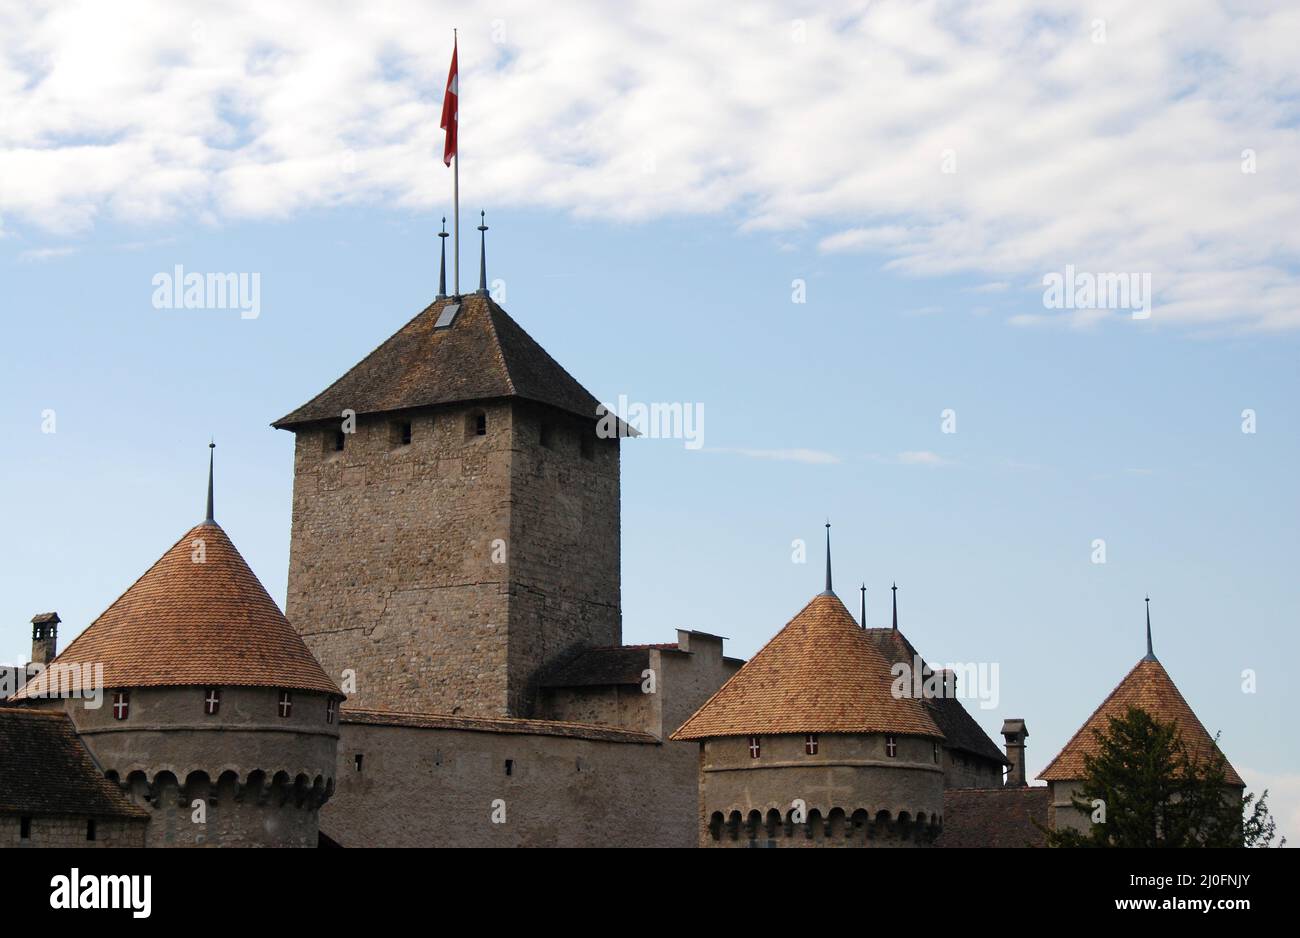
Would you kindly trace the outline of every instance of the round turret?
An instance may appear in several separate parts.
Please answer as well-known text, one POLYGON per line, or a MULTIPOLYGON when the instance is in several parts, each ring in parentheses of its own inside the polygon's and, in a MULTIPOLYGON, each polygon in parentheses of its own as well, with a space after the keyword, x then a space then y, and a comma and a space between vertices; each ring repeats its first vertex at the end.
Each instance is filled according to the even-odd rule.
POLYGON ((147 846, 316 846, 318 810, 334 791, 339 706, 343 698, 209 512, 208 520, 190 530, 15 697, 16 702, 65 709, 102 770, 152 815, 145 834, 147 846))

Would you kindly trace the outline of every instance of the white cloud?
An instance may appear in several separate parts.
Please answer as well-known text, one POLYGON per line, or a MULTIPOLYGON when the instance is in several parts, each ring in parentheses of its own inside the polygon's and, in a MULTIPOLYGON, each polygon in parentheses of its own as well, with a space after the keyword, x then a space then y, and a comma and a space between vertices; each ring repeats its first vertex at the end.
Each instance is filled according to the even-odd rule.
POLYGON ((24 261, 37 262, 55 259, 72 255, 77 252, 76 247, 64 246, 22 250, 18 255, 19 259, 24 261))
MULTIPOLYGON (((459 6, 464 197, 470 205, 539 206, 622 220, 645 220, 671 213, 726 213, 746 229, 816 230, 822 251, 872 251, 909 275, 972 274, 991 284, 1036 279, 1069 263, 1082 270, 1151 272, 1155 296, 1152 323, 1177 322, 1202 330, 1300 328, 1300 193, 1299 64, 1286 37, 1300 33, 1300 9, 1284 0, 1229 8, 1209 0, 1137 5, 1101 0, 1084 10, 1069 0, 996 0, 967 6, 860 0, 806 13, 802 34, 779 2, 711 7, 675 0, 599 6, 498 0, 476 15, 459 6), (1106 43, 1092 42, 1092 19, 1107 20, 1106 43), (1241 172, 1245 150, 1253 151, 1257 173, 1241 172)), ((415 0, 367 8, 233 0, 216 16, 207 3, 124 1, 113 5, 70 2, 0 11, 0 211, 8 225, 78 232, 107 217, 148 223, 271 218, 353 202, 433 210, 446 204, 450 179, 440 162, 439 97, 447 65, 452 12, 415 0)), ((1084 326, 1102 318, 1046 312, 1084 326)))
POLYGON ((709 452, 726 453, 758 459, 795 462, 810 464, 836 464, 841 461, 839 457, 826 451, 802 448, 782 449, 722 448, 708 447, 709 452))
POLYGON ((935 467, 951 465, 950 461, 931 451, 903 451, 894 456, 886 456, 878 454, 870 454, 867 458, 874 462, 901 465, 935 467))

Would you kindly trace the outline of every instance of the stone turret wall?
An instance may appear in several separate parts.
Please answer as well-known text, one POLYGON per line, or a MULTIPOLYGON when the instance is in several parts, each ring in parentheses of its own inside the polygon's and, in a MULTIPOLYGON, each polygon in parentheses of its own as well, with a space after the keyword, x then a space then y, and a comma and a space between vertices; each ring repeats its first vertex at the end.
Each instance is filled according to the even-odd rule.
POLYGON ((807 754, 802 733, 760 737, 760 757, 751 757, 747 737, 709 739, 701 745, 699 842, 701 846, 724 846, 762 839, 764 845, 925 846, 932 842, 942 825, 943 768, 935 756, 934 739, 896 735, 896 756, 888 756, 884 735, 817 734, 817 754, 807 754))
POLYGON ((81 739, 107 776, 120 784, 134 803, 146 808, 152 815, 145 834, 147 846, 316 846, 317 812, 334 791, 339 726, 337 708, 332 723, 327 717, 328 695, 293 690, 290 716, 279 715, 279 689, 258 687, 222 687, 219 710, 214 716, 204 713, 205 687, 130 688, 130 708, 127 720, 114 719, 111 690, 105 692, 102 707, 88 708, 79 700, 39 700, 33 705, 62 708, 70 714, 81 739))

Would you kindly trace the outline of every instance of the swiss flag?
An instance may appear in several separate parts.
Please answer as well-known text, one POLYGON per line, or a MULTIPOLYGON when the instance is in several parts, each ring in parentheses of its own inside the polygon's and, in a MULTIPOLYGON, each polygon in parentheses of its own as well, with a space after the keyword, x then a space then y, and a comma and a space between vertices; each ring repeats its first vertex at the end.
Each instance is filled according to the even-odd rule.
POLYGON ((458 73, 456 44, 454 43, 450 68, 444 95, 443 107, 440 126, 446 133, 444 148, 444 164, 449 167, 452 160, 457 154, 458 100, 458 73))

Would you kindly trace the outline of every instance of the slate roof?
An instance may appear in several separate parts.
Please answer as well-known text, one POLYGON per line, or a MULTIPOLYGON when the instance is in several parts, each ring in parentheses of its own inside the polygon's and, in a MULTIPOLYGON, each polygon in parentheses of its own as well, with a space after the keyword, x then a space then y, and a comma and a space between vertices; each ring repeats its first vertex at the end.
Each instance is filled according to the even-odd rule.
POLYGON ((942 738, 942 732, 918 700, 892 696, 889 666, 836 595, 828 592, 817 595, 670 737, 676 741, 711 737, 793 733, 893 733, 942 738))
POLYGON ((315 398, 271 424, 278 429, 290 429, 310 421, 337 420, 345 407, 361 415, 468 401, 518 397, 547 404, 596 421, 598 401, 488 296, 474 294, 460 297, 461 308, 450 328, 434 329, 440 313, 453 299, 436 300, 315 398))
MULTIPOLYGON (((1084 772, 1084 754, 1097 754, 1099 748, 1093 731, 1108 732, 1110 717, 1122 717, 1130 706, 1141 708, 1162 722, 1175 722, 1193 757, 1204 760, 1216 749, 1213 738, 1205 729, 1159 661, 1150 656, 1139 661, 1094 712, 1037 778, 1046 781, 1082 779, 1084 772)), ((1245 784, 1230 763, 1225 766, 1226 781, 1235 787, 1245 784)))
POLYGON ((104 776, 77 735, 71 719, 63 712, 35 710, 27 707, 0 707, 0 810, 0 814, 35 816, 66 815, 148 819, 148 812, 130 802, 118 786, 104 776))
MULTIPOLYGON (((945 737, 947 747, 965 752, 1004 765, 1010 765, 1006 756, 970 715, 958 697, 937 697, 924 700, 926 708, 945 737)), ((900 630, 889 628, 866 629, 865 633, 889 664, 907 663, 910 669, 919 654, 900 630)), ((930 667, 922 658, 923 675, 930 673, 930 667)))
POLYGON ((944 792, 943 827, 935 846, 955 848, 1016 847, 1045 847, 1045 834, 1034 822, 1050 829, 1051 807, 1050 790, 1048 786, 984 789, 949 789, 944 792))
POLYGON ((659 744, 661 740, 650 734, 600 725, 559 721, 512 718, 489 718, 431 713, 416 713, 344 708, 341 712, 341 723, 353 724, 455 730, 520 735, 554 736, 612 742, 646 744, 659 744))
MULTIPOLYGON (((102 664, 104 687, 184 686, 188 685, 265 686, 315 691, 342 696, 218 524, 205 522, 192 528, 55 659, 55 663, 102 664), (203 541, 203 563, 194 562, 195 541, 203 541)), ((48 670, 28 683, 13 699, 40 695, 52 678, 48 670)))
POLYGON ((651 648, 676 652, 678 645, 672 644, 599 647, 583 650, 573 657, 552 668, 540 677, 539 684, 544 687, 573 687, 623 685, 638 685, 644 680, 643 673, 648 668, 651 648))

